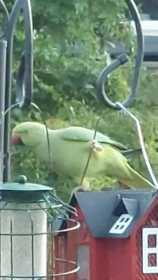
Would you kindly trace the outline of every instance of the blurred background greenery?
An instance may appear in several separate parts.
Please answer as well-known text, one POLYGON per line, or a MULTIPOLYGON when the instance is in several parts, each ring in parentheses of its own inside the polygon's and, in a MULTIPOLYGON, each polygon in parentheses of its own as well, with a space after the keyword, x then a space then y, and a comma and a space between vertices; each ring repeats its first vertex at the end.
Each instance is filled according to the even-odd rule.
MULTIPOLYGON (((33 101, 39 106, 43 113, 42 117, 47 121, 48 126, 53 128, 66 127, 72 125, 78 125, 94 129, 98 118, 100 118, 97 129, 115 139, 133 148, 137 148, 139 145, 135 127, 130 119, 120 113, 110 109, 97 100, 96 95, 96 80, 101 70, 108 64, 110 59, 107 50, 108 44, 118 40, 124 42, 125 46, 130 50, 130 62, 126 65, 119 68, 109 79, 107 86, 107 94, 114 100, 122 100, 129 94, 131 87, 131 80, 134 63, 135 43, 134 35, 130 31, 129 24, 130 16, 125 0, 116 1, 114 0, 99 0, 95 1, 91 0, 44 0, 32 0, 33 23, 34 29, 34 94, 33 101)), ((158 165, 157 143, 158 135, 158 116, 157 112, 158 100, 157 90, 158 88, 158 70, 152 71, 143 66, 142 71, 139 95, 131 111, 134 112, 141 122, 147 148, 152 165, 156 174, 158 175, 157 165, 158 165)), ((44 163, 40 163, 32 152, 23 147, 16 148, 12 147, 12 179, 14 180, 18 174, 25 174, 29 181, 48 184, 56 188, 58 195, 67 200, 75 184, 68 178, 59 178, 56 174, 52 174, 44 163)), ((23 111, 17 109, 12 112, 12 126, 22 121, 33 120, 42 121, 41 117, 39 113, 31 110, 23 111)), ((22 27, 23 23, 21 18, 18 23, 18 31, 16 32, 14 46, 15 50, 14 59, 14 67, 16 71, 18 63, 18 58, 24 38, 22 27)), ((107 178, 91 181, 92 189, 96 189, 107 186, 111 187, 115 185, 114 181, 107 178)), ((134 166, 148 176, 143 160, 141 156, 134 156, 131 162, 134 166)), ((10 10, 14 2, 13 0, 6 0, 5 2, 9 10, 10 10)), ((141 11, 141 0, 139 6, 141 11)))

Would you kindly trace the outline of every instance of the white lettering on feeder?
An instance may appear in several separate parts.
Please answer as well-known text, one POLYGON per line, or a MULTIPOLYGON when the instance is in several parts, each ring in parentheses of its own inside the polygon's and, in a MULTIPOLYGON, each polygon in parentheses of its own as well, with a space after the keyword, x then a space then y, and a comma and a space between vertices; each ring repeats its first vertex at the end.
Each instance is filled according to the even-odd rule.
POLYGON ((122 214, 114 224, 110 230, 109 233, 114 234, 120 234, 124 233, 124 232, 128 227, 132 221, 133 220, 133 216, 132 216, 128 214, 122 214))
POLYGON ((142 248, 143 256, 142 254, 143 268, 143 273, 145 274, 158 273, 158 228, 143 228, 142 235, 142 248))

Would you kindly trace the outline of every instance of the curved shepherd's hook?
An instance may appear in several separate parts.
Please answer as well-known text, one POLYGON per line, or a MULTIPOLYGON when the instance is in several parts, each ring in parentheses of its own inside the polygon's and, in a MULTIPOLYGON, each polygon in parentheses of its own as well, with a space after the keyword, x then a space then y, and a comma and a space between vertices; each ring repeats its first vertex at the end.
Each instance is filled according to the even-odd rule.
MULTIPOLYGON (((16 0, 11 12, 9 16, 6 30, 5 34, 5 38, 7 42, 6 68, 6 79, 5 102, 5 110, 11 107, 12 91, 12 68, 13 50, 14 32, 16 28, 16 24, 19 16, 23 15, 24 21, 24 26, 25 38, 24 47, 22 51, 22 57, 19 69, 17 76, 16 89, 16 102, 18 102, 21 107, 30 105, 32 97, 33 85, 33 38, 32 17, 30 0, 16 0)), ((4 137, 5 141, 4 146, 4 153, 5 157, 4 162, 4 176, 3 181, 7 181, 10 171, 10 160, 9 156, 10 136, 9 138, 10 130, 10 113, 5 115, 4 128, 4 137)))
MULTIPOLYGON (((137 38, 137 52, 135 62, 135 66, 132 83, 131 90, 131 92, 127 99, 123 102, 122 101, 123 106, 127 108, 128 107, 133 104, 134 100, 138 93, 138 88, 140 76, 140 72, 144 54, 144 45, 143 34, 141 24, 140 16, 136 6, 133 0, 127 0, 127 4, 131 13, 133 19, 135 23, 137 38)), ((110 74, 122 64, 126 63, 128 60, 126 55, 124 53, 120 56, 111 64, 103 69, 97 81, 97 95, 100 100, 104 102, 104 104, 114 109, 119 110, 120 110, 120 106, 118 106, 116 102, 111 101, 109 97, 107 95, 105 89, 105 84, 110 74)))

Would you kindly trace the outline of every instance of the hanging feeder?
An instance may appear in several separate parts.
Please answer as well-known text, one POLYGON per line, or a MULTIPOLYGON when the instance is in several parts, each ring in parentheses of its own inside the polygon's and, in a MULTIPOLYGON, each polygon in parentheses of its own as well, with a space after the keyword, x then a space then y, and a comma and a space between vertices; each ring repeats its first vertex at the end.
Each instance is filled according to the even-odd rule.
MULTIPOLYGON (((0 183, 0 197, 1 195, 0 204, 0 279, 47 279, 55 276, 55 263, 64 260, 60 259, 56 260, 54 255, 55 247, 52 251, 53 242, 53 238, 56 233, 53 229, 53 222, 57 219, 65 220, 63 214, 67 211, 74 211, 67 206, 55 196, 51 194, 52 189, 47 186, 27 183, 25 177, 21 175, 17 183, 0 183)), ((74 261, 68 261, 71 265, 70 271, 63 271, 57 276, 71 274, 79 270, 74 261)), ((77 230, 80 224, 73 221, 74 226, 67 230, 77 230)))

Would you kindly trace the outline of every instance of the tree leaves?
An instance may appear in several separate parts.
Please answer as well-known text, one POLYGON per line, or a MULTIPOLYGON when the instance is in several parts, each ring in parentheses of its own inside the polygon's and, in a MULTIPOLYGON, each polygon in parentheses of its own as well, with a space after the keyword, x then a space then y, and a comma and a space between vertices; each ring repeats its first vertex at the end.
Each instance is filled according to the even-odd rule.
MULTIPOLYGON (((57 122, 54 127, 68 125, 78 125, 90 128, 94 128, 97 120, 101 119, 98 125, 98 130, 132 147, 138 147, 139 145, 133 123, 119 113, 111 110, 96 100, 96 90, 95 86, 98 75, 108 62, 107 43, 119 41, 123 42, 127 48, 131 49, 135 48, 135 41, 129 29, 128 19, 129 15, 127 8, 126 1, 122 0, 118 1, 114 0, 99 0, 95 1, 91 0, 32 0, 32 4, 34 28, 34 100, 42 110, 44 118, 48 120, 49 125, 53 125, 53 119, 62 120, 57 122)), ((151 158, 157 167, 158 161, 154 138, 158 136, 157 122, 157 79, 148 70, 144 69, 142 76, 141 90, 136 103, 132 110, 138 116, 142 123, 146 140, 151 158), (153 106, 156 108, 153 114, 153 106)), ((37 163, 34 155, 30 152, 21 150, 21 154, 16 154, 13 158, 13 177, 19 173, 27 174, 30 181, 34 181, 42 183, 50 183, 47 167, 40 163, 37 163)), ((114 100, 122 100, 127 96, 130 91, 131 86, 130 82, 133 72, 133 59, 131 63, 117 70, 108 80, 106 87, 107 95, 114 100)), ((60 193, 66 194, 70 184, 69 178, 67 178, 68 184, 62 179, 56 177, 53 173, 52 180, 58 191, 60 186, 60 193)), ((30 114, 22 111, 23 112, 14 115, 13 123, 33 118, 34 119, 40 120, 40 116, 30 114)), ((96 185, 101 184, 114 184, 108 178, 95 183, 96 185)), ((145 166, 139 162, 139 157, 135 162, 136 166, 145 171, 145 166)), ((6 2, 10 10, 11 5, 14 1, 8 0, 6 2)), ((23 36, 20 30, 18 35, 22 40, 23 36)), ((135 56, 132 51, 131 56, 135 56)))

